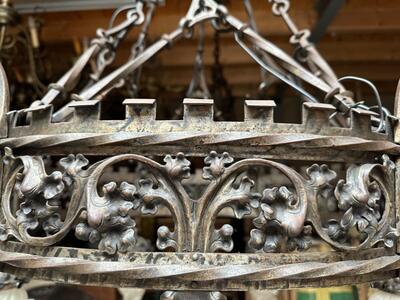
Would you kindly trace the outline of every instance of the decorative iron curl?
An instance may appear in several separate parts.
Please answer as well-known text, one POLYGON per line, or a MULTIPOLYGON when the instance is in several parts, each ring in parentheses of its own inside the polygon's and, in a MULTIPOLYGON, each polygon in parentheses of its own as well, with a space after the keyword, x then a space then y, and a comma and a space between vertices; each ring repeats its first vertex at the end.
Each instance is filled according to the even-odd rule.
POLYGON ((94 242, 100 242, 99 248, 113 254, 118 251, 126 252, 133 249, 135 242, 135 222, 129 215, 131 210, 138 209, 141 214, 155 214, 160 205, 165 206, 171 213, 177 232, 169 234, 167 238, 159 234, 158 246, 163 249, 163 243, 175 247, 178 252, 187 249, 189 242, 186 237, 190 227, 188 215, 190 210, 190 200, 180 181, 188 175, 190 163, 180 152, 175 159, 168 155, 164 159, 167 165, 161 165, 148 158, 139 155, 129 154, 112 157, 101 162, 93 171, 87 181, 84 193, 86 212, 83 222, 78 225, 77 238, 94 242), (106 168, 118 163, 129 160, 139 163, 150 172, 152 176, 139 181, 139 187, 126 182, 122 182, 118 190, 115 182, 111 182, 103 186, 104 196, 99 196, 97 190, 98 181, 106 168), (167 242, 173 239, 173 243, 167 242))
POLYGON ((10 148, 5 148, 4 162, 6 166, 5 171, 5 176, 8 180, 5 186, 4 194, 2 196, 2 213, 6 223, 0 225, 0 239, 4 241, 11 236, 30 245, 37 246, 50 246, 62 240, 73 227, 83 209, 81 198, 81 191, 88 172, 82 170, 89 162, 81 155, 70 155, 59 162, 63 166, 64 172, 56 171, 49 175, 46 172, 42 158, 37 156, 26 156, 14 157, 10 148), (71 192, 71 198, 68 211, 63 221, 60 215, 61 203, 61 196, 69 191, 71 192), (11 208, 11 203, 14 197, 20 199, 21 203, 14 215, 11 208), (33 236, 31 232, 39 229, 44 230, 47 236, 33 236))
POLYGON ((307 185, 309 194, 310 204, 307 214, 307 219, 313 226, 318 236, 335 248, 347 251, 353 251, 371 248, 380 242, 389 248, 393 248, 399 236, 399 229, 395 228, 394 203, 394 163, 384 154, 382 164, 366 164, 358 166, 352 165, 347 170, 346 180, 340 180, 334 185, 330 184, 336 179, 336 173, 328 169, 326 165, 314 165, 307 170, 310 178, 307 185), (338 209, 345 212, 340 220, 331 220, 323 225, 318 208, 318 199, 321 195, 326 201, 330 198, 337 202, 338 209), (360 241, 359 245, 347 245, 343 242, 348 236, 347 232, 353 228, 358 232, 360 241))
POLYGON ((210 181, 203 194, 197 199, 191 199, 180 182, 190 176, 190 161, 181 153, 165 156, 163 165, 143 156, 133 154, 119 155, 98 162, 86 169, 89 161, 81 155, 71 155, 60 160, 62 172, 56 171, 47 175, 42 158, 37 156, 14 157, 10 149, 6 149, 5 190, 2 199, 2 219, 0 237, 4 242, 11 236, 31 246, 49 246, 59 242, 73 229, 77 238, 86 241, 110 255, 135 251, 136 233, 134 215, 155 214, 161 205, 170 210, 175 227, 172 232, 165 226, 159 228, 157 245, 160 250, 171 248, 183 252, 197 251, 206 252, 222 250, 228 252, 233 250, 233 228, 227 224, 218 229, 214 227, 218 212, 227 207, 232 208, 235 218, 241 219, 245 216, 252 218, 255 227, 250 233, 249 247, 256 251, 281 252, 307 249, 311 244, 311 236, 313 232, 334 248, 344 251, 356 251, 373 247, 379 243, 387 248, 393 248, 399 236, 399 230, 395 228, 393 163, 385 156, 383 164, 367 164, 349 167, 346 180, 336 180, 336 174, 326 166, 314 165, 307 170, 309 178, 305 178, 291 168, 281 163, 263 159, 245 159, 237 162, 227 153, 219 154, 213 150, 206 158, 202 177, 210 181), (103 185, 103 196, 97 192, 98 183, 106 168, 125 161, 134 161, 149 172, 134 183, 123 182, 119 185, 113 181, 103 185), (253 167, 277 169, 289 180, 289 186, 263 187, 262 191, 256 189, 254 180, 261 180, 247 172, 253 167), (318 198, 326 194, 338 203, 339 210, 344 211, 343 217, 327 223, 322 221, 318 207, 318 198), (350 228, 356 228, 360 234, 360 245, 349 246, 348 240, 350 228), (69 193, 71 199, 66 207, 66 218, 61 218, 63 195, 69 193), (13 209, 11 203, 17 199, 18 208, 13 209))

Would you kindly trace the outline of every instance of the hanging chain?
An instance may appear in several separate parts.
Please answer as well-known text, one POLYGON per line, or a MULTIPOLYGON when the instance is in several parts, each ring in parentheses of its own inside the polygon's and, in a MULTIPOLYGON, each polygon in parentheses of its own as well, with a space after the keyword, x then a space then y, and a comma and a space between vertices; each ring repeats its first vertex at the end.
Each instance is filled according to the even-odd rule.
POLYGON ((136 26, 144 22, 143 9, 143 3, 136 0, 134 4, 124 6, 115 11, 111 18, 108 30, 98 29, 97 32, 97 37, 91 42, 93 43, 101 45, 101 49, 97 56, 96 64, 96 68, 90 76, 94 83, 98 81, 106 68, 114 62, 116 55, 116 50, 129 31, 132 26, 136 26), (118 25, 114 24, 117 17, 122 11, 126 11, 126 20, 118 25))
MULTIPOLYGON (((157 4, 161 5, 165 2, 162 0, 158 0, 152 1, 147 5, 148 10, 140 33, 137 40, 131 48, 131 52, 130 59, 134 59, 138 57, 145 49, 148 35, 148 31, 154 15, 157 5, 157 4)), ((142 67, 140 67, 126 79, 128 89, 128 93, 129 93, 131 97, 137 97, 139 92, 140 86, 140 81, 142 73, 142 67)))
POLYGON ((207 99, 211 98, 211 97, 206 81, 204 63, 204 57, 205 35, 205 30, 203 22, 199 28, 199 40, 197 48, 192 80, 186 94, 187 97, 192 98, 200 98, 207 99))
MULTIPOLYGON (((94 99, 95 96, 110 90, 122 80, 134 72, 153 56, 179 38, 191 36, 194 26, 210 19, 215 29, 221 29, 222 25, 235 32, 235 38, 239 45, 258 63, 266 70, 281 80, 287 83, 312 101, 316 100, 312 95, 296 84, 288 75, 289 74, 301 79, 329 95, 329 102, 337 107, 338 111, 347 115, 351 111, 353 102, 351 98, 343 96, 345 91, 329 66, 303 34, 297 28, 288 15, 289 0, 269 0, 273 5, 274 13, 283 17, 292 32, 294 37, 298 39, 297 43, 308 51, 308 61, 321 71, 321 78, 315 73, 309 71, 281 49, 271 42, 259 35, 256 31, 228 13, 227 9, 213 0, 193 0, 186 16, 182 20, 179 27, 169 34, 164 35, 160 40, 149 47, 136 57, 106 76, 78 96, 84 99, 94 99), (281 72, 265 62, 263 57, 254 53, 253 49, 259 49, 261 53, 267 53, 285 72, 281 72), (250 48, 245 44, 245 40, 251 42, 250 48)), ((202 57, 196 63, 202 63, 202 57)))
MULTIPOLYGON (((278 80, 275 77, 270 75, 263 67, 260 68, 261 82, 258 89, 260 94, 264 94, 267 89, 275 82, 278 80)), ((254 31, 258 33, 258 28, 257 23, 255 19, 254 12, 251 2, 251 0, 244 0, 244 5, 248 18, 250 26, 254 31)), ((263 52, 258 49, 255 49, 258 53, 266 63, 274 67, 275 69, 280 70, 281 73, 285 73, 275 62, 268 54, 263 52)))
MULTIPOLYGON (((211 88, 212 95, 214 99, 219 102, 227 104, 225 108, 231 107, 233 99, 232 91, 224 75, 223 66, 220 61, 220 37, 221 33, 219 30, 215 30, 214 35, 214 42, 213 57, 214 61, 211 72, 212 83, 211 88)), ((222 119, 222 112, 217 108, 215 112, 215 119, 222 119)))
POLYGON ((334 72, 315 48, 314 44, 309 41, 309 38, 311 34, 308 29, 299 30, 288 13, 290 8, 290 0, 269 0, 272 5, 272 11, 274 15, 279 16, 283 19, 292 34, 290 39, 290 43, 296 46, 295 58, 301 62, 306 63, 311 71, 317 76, 322 78, 333 88, 339 88, 342 92, 344 89, 339 82, 334 72))
POLYGON ((360 108, 368 110, 378 110, 379 115, 379 119, 373 117, 373 122, 376 127, 378 132, 384 132, 389 127, 386 120, 391 119, 396 119, 387 109, 382 106, 379 93, 377 89, 373 83, 366 79, 354 76, 346 76, 338 79, 333 71, 316 49, 313 43, 308 40, 311 34, 308 29, 300 30, 298 28, 289 15, 290 1, 288 0, 269 0, 272 5, 272 11, 274 15, 282 17, 287 26, 292 33, 290 40, 291 43, 297 46, 295 53, 295 58, 301 62, 307 63, 311 71, 317 76, 322 78, 333 87, 332 92, 327 97, 331 97, 336 94, 342 94, 344 95, 349 94, 341 84, 342 81, 347 80, 354 80, 366 84, 371 87, 374 92, 378 105, 370 107, 360 102, 354 103, 353 99, 349 98, 348 96, 344 97, 350 106, 350 109, 356 108, 360 108))

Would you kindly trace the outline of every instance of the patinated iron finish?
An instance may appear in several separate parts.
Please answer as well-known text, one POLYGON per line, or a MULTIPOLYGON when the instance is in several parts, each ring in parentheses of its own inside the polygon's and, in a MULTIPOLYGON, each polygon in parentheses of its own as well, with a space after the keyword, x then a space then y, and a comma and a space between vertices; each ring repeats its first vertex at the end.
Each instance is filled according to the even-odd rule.
POLYGON ((245 101, 245 121, 233 122, 217 122, 213 120, 213 104, 212 100, 187 99, 183 102, 184 108, 184 120, 156 120, 156 100, 129 99, 124 102, 126 106, 126 120, 100 120, 100 101, 81 101, 71 104, 75 115, 69 122, 51 123, 52 106, 41 106, 8 114, 9 133, 8 138, 0 140, 0 147, 9 147, 18 152, 33 154, 42 153, 43 148, 48 153, 67 155, 82 148, 86 154, 132 153, 162 156, 166 153, 183 151, 188 155, 199 155, 206 156, 211 149, 221 152, 228 150, 236 157, 257 157, 298 160, 308 160, 310 150, 315 152, 314 159, 324 161, 347 161, 350 157, 355 163, 374 157, 379 153, 398 154, 400 147, 394 143, 392 134, 375 133, 371 128, 371 112, 359 109, 354 109, 351 116, 351 128, 333 127, 329 125, 329 116, 336 110, 329 104, 304 103, 302 124, 275 123, 273 119, 274 101, 245 101), (28 125, 18 125, 18 119, 23 119, 27 112, 32 116, 28 125), (189 144, 197 146, 188 149, 189 144), (288 151, 294 147, 297 151, 288 151))
POLYGON ((348 169, 346 179, 336 180, 336 174, 325 165, 315 164, 308 168, 306 178, 284 164, 262 159, 246 159, 235 162, 228 153, 219 154, 212 152, 204 159, 203 178, 210 182, 206 189, 198 199, 191 199, 180 181, 190 177, 190 162, 181 152, 175 157, 168 155, 164 158, 164 165, 142 156, 132 154, 120 155, 106 159, 90 166, 88 160, 82 155, 70 155, 59 162, 61 170, 47 174, 40 156, 25 156, 15 157, 7 147, 5 157, 5 187, 2 204, 3 211, 2 239, 6 240, 11 236, 32 246, 51 246, 61 241, 73 229, 77 238, 98 245, 99 249, 109 254, 134 252, 136 230, 133 212, 137 215, 156 214, 159 207, 164 206, 170 211, 176 228, 172 232, 165 226, 158 228, 157 247, 161 250, 172 248, 179 252, 213 252, 217 250, 231 251, 233 229, 229 224, 217 229, 213 227, 219 211, 229 206, 234 212, 234 217, 240 219, 249 215, 256 215, 253 221, 255 227, 250 233, 249 245, 251 249, 272 252, 306 250, 311 244, 310 236, 313 231, 325 241, 337 249, 352 251, 370 248, 383 241, 385 247, 394 248, 399 233, 394 227, 394 164, 385 156, 382 164, 366 164, 359 166, 352 166, 348 169), (104 184, 102 196, 98 195, 97 187, 101 176, 108 167, 125 161, 138 162, 146 175, 139 175, 135 183, 122 182, 119 186, 115 181, 104 184), (291 183, 290 187, 282 186, 257 190, 253 188, 258 178, 247 174, 249 169, 254 167, 273 168, 283 173, 291 183), (336 203, 343 216, 328 222, 321 220, 318 205, 319 198, 336 203), (348 231, 355 228, 359 234, 359 246, 347 245, 348 231), (64 206, 68 207, 65 219, 61 219, 61 211, 64 206), (70 195, 69 199, 60 199, 66 195, 70 195), (12 207, 18 208, 14 213, 12 207))
MULTIPOLYGON (((246 159, 235 162, 228 153, 212 152, 204 159, 203 178, 211 182, 199 199, 191 199, 180 182, 190 176, 190 161, 181 153, 175 156, 166 155, 163 165, 142 156, 129 154, 111 157, 91 165, 83 155, 70 155, 60 160, 60 170, 47 175, 41 157, 35 156, 14 157, 8 147, 5 155, 5 187, 2 203, 2 240, 16 239, 32 247, 52 246, 61 243, 68 232, 74 231, 76 238, 97 246, 104 259, 110 255, 118 258, 118 262, 84 262, 77 258, 46 258, 7 252, 7 245, 2 254, 3 264, 17 268, 51 268, 55 273, 58 268, 72 275, 87 274, 91 279, 95 275, 124 272, 132 275, 120 279, 126 286, 135 286, 138 280, 161 278, 167 288, 171 283, 170 276, 177 276, 182 279, 198 282, 192 289, 206 289, 212 287, 204 282, 241 278, 244 282, 269 281, 276 283, 280 280, 310 280, 311 285, 314 278, 335 277, 336 282, 341 282, 340 274, 344 276, 352 272, 381 278, 380 272, 396 270, 399 258, 394 254, 399 230, 395 229, 393 180, 394 164, 385 156, 382 162, 349 167, 346 179, 336 181, 336 173, 324 165, 311 165, 305 177, 284 164, 262 159, 246 159), (218 267, 204 265, 204 253, 219 251, 230 252, 233 247, 232 235, 233 229, 228 223, 217 229, 214 225, 218 214, 224 207, 230 207, 238 219, 248 216, 253 219, 254 228, 249 233, 249 248, 256 252, 288 252, 307 249, 312 245, 311 234, 317 235, 334 248, 347 254, 354 260, 328 262, 318 259, 312 262, 304 262, 316 258, 313 254, 293 255, 293 262, 268 266, 252 263, 268 258, 263 254, 243 255, 241 263, 238 254, 226 257, 227 261, 218 267), (189 256, 193 262, 202 261, 201 266, 192 267, 185 264, 171 265, 163 272, 163 265, 155 263, 158 267, 138 265, 136 258, 132 265, 119 260, 125 255, 129 258, 136 253, 135 248, 136 238, 135 219, 138 215, 155 214, 162 205, 169 210, 174 222, 173 231, 164 226, 158 228, 157 248, 163 250, 172 248, 179 253, 192 252, 189 256), (103 185, 103 195, 99 196, 97 189, 99 178, 107 167, 128 160, 140 163, 143 176, 135 183, 122 182, 119 186, 114 181, 103 185), (249 175, 248 170, 256 166, 274 168, 281 172, 289 179, 291 186, 272 187, 260 191, 254 188, 256 177, 249 175), (321 220, 317 199, 322 197, 327 200, 331 196, 343 213, 341 217, 326 222, 321 220), (386 248, 385 255, 358 259, 351 253, 362 256, 377 245, 386 248), (358 232, 359 244, 354 246, 354 236, 350 239, 349 230, 358 232), (61 206, 68 207, 65 217, 61 218, 61 206), (69 199, 60 199, 65 194, 70 195, 69 199)), ((84 250, 89 255, 95 255, 96 251, 84 250)), ((158 257, 162 260, 160 254, 142 254, 158 257)), ((115 284, 105 279, 101 283, 115 284)), ((40 279, 45 275, 35 272, 40 279)), ((281 258, 287 260, 290 256, 285 255, 281 258)))
POLYGON ((399 257, 387 250, 381 249, 374 249, 349 253, 340 252, 299 254, 233 254, 191 253, 132 253, 128 255, 118 255, 118 261, 112 256, 105 256, 100 252, 92 250, 54 247, 31 247, 18 243, 10 242, 2 245, 1 260, 2 271, 21 275, 29 272, 34 278, 79 284, 110 286, 133 286, 152 289, 191 290, 247 290, 251 288, 261 289, 278 288, 292 288, 304 286, 330 286, 350 284, 387 279, 395 276, 396 270, 399 266, 399 257))
MULTIPOLYGON (((10 112, 6 76, 0 71, 0 122, 6 122, 0 142, 3 160, 1 164, 0 267, 2 271, 34 278, 81 284, 137 287, 175 291, 165 293, 162 299, 185 299, 185 294, 177 291, 218 291, 340 285, 383 280, 397 276, 400 266, 398 200, 396 185, 399 181, 398 171, 391 159, 398 157, 400 148, 394 139, 394 123, 387 119, 382 130, 373 111, 355 107, 333 73, 316 51, 305 39, 306 32, 300 32, 287 18, 286 1, 274 1, 274 11, 284 17, 297 39, 292 42, 309 50, 309 68, 317 67, 324 75, 320 77, 303 67, 280 49, 234 17, 222 6, 211 0, 194 1, 178 28, 151 46, 140 51, 125 64, 110 74, 100 78, 109 61, 104 61, 107 44, 118 45, 130 27, 144 23, 142 7, 138 5, 125 22, 102 35, 81 57, 73 68, 49 89, 48 94, 29 108, 10 112), (248 99, 244 107, 244 121, 215 122, 213 101, 208 99, 184 99, 182 120, 156 120, 156 101, 152 99, 127 99, 125 120, 100 120, 101 101, 107 93, 150 58, 179 38, 190 35, 194 25, 210 20, 219 31, 224 26, 233 31, 239 44, 247 51, 249 42, 278 62, 282 69, 301 78, 326 94, 326 103, 312 101, 304 104, 302 124, 275 123, 273 117, 275 102, 248 99), (99 65, 91 84, 57 116, 51 104, 61 92, 72 91, 80 72, 92 56, 99 55, 99 65), (157 217, 161 210, 172 220, 172 226, 159 226, 154 246, 161 252, 138 252, 138 223, 143 216, 157 217), (218 216, 228 209, 233 219, 247 219, 250 225, 243 238, 248 241, 246 253, 233 253, 235 228, 230 224, 217 225, 218 216), (190 192, 192 161, 203 159, 202 177, 204 189, 197 189, 194 197, 190 192), (134 164, 136 168, 125 177, 112 175, 112 166, 134 164), (311 247, 323 242, 333 250, 327 253, 315 252, 311 247), (280 174, 285 180, 269 181, 270 170, 280 174), (331 163, 340 163, 346 174, 333 171, 331 163), (80 247, 66 247, 66 236, 80 247), (48 167, 44 154, 57 166, 48 167), (307 167, 302 171, 295 168, 296 163, 307 167), (332 119, 339 114, 338 123, 332 119)), ((190 294, 207 299, 225 299, 221 293, 190 294)))

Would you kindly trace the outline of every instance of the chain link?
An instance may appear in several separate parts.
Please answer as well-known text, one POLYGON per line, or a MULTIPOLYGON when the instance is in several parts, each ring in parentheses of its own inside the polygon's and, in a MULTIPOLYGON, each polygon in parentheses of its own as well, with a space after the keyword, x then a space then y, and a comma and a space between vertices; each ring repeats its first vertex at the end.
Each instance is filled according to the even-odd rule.
POLYGON ((272 3, 272 12, 277 16, 282 16, 283 14, 287 14, 290 7, 290 3, 289 0, 269 0, 270 3, 272 3))

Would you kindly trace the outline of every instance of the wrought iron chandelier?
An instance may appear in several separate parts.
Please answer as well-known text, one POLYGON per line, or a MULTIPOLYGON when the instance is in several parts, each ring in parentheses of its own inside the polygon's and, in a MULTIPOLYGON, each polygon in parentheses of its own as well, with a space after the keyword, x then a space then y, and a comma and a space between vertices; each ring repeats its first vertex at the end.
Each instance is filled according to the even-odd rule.
POLYGON ((281 16, 293 34, 290 41, 297 49, 296 60, 258 33, 256 23, 246 24, 229 13, 227 8, 213 0, 193 0, 186 15, 175 29, 150 46, 146 45, 146 34, 159 1, 146 0, 122 7, 115 15, 126 12, 126 19, 117 25, 112 19, 109 29, 99 30, 91 45, 59 81, 50 85, 46 94, 26 109, 11 111, 5 72, 0 72, 0 143, 3 159, 1 166, 0 261, 1 271, 39 279, 78 284, 138 287, 165 290, 164 299, 181 299, 183 290, 197 291, 201 297, 223 298, 222 291, 340 285, 380 281, 396 277, 400 264, 398 237, 399 231, 396 159, 400 152, 396 137, 397 117, 382 106, 378 92, 371 82, 354 76, 338 78, 308 38, 310 31, 298 29, 289 16, 289 0, 270 0, 274 14, 281 16), (155 55, 182 39, 191 37, 194 30, 209 22, 216 31, 231 32, 238 45, 259 64, 263 72, 289 85, 305 99, 302 124, 274 123, 274 101, 246 100, 244 108, 244 121, 214 121, 213 100, 199 98, 209 94, 202 70, 202 43, 200 39, 193 81, 187 96, 200 95, 198 99, 184 99, 183 120, 156 120, 156 101, 151 99, 127 99, 125 120, 100 120, 101 102, 109 92, 130 82, 137 89, 140 68, 155 55), (160 226, 157 230, 156 252, 139 252, 136 247, 140 219, 147 216, 156 216, 164 212, 172 221, 172 226, 160 226), (130 58, 125 64, 106 74, 115 57, 115 50, 130 30, 141 27, 141 33, 130 58), (249 221, 252 229, 244 233, 248 246, 240 253, 233 253, 235 229, 231 224, 216 225, 221 213, 229 218, 249 221), (357 80, 372 86, 378 105, 370 107, 356 99, 344 86, 345 80, 357 80), (125 178, 103 179, 111 166, 130 165, 134 170, 125 178), (85 67, 94 58, 98 66, 82 90, 76 88, 85 67), (202 178, 197 178, 190 163, 203 158, 202 178), (312 246, 321 243, 331 246, 331 252, 316 252, 312 246), (303 82, 325 95, 321 97, 307 90, 303 82))

